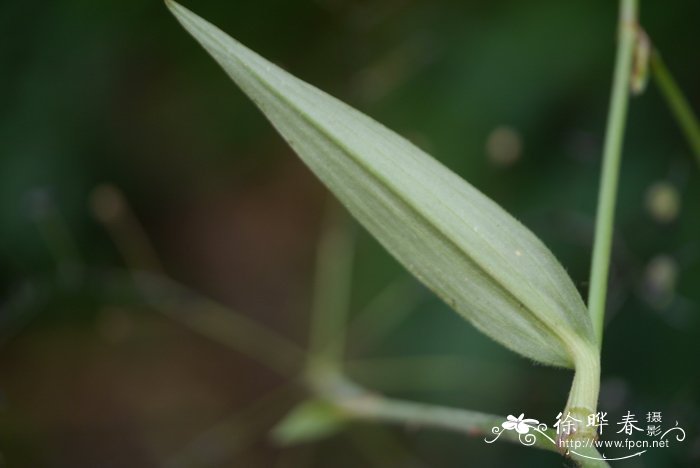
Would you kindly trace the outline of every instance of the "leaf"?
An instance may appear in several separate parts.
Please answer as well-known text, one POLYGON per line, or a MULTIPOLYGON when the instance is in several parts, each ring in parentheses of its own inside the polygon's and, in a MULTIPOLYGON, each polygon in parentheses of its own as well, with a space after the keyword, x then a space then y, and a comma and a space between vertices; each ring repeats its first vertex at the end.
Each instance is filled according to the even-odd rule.
POLYGON ((305 163, 379 242, 410 271, 448 304, 483 332, 510 349, 542 363, 572 368, 578 359, 590 359, 598 353, 585 305, 569 277, 548 249, 527 229, 495 203, 434 159, 402 137, 331 96, 296 78, 239 43, 217 28, 176 3, 168 0, 167 4, 180 22, 201 44, 260 109, 305 163))
POLYGON ((306 442, 310 442, 329 437, 340 431, 348 420, 348 416, 332 404, 319 400, 308 400, 295 407, 272 429, 271 435, 274 441, 283 446, 292 445, 306 442))

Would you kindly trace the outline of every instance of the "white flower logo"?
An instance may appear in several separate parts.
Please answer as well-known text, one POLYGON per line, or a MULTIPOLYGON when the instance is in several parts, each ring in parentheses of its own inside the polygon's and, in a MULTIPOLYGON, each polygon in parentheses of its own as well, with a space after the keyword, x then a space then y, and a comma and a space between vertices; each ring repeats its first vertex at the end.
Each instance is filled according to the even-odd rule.
POLYGON ((520 434, 527 434, 531 428, 539 424, 539 421, 534 419, 524 419, 524 413, 521 413, 517 418, 512 415, 507 415, 507 421, 502 423, 502 427, 507 430, 516 430, 520 434))

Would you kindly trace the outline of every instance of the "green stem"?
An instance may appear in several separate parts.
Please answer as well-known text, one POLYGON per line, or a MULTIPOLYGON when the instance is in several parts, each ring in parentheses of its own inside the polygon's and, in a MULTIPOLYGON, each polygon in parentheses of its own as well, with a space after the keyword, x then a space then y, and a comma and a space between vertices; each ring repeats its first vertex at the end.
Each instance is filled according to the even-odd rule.
POLYGON ((700 164, 700 123, 676 81, 668 69, 658 51, 653 50, 650 60, 650 66, 652 75, 655 82, 659 88, 677 122, 684 134, 699 164, 700 164))
POLYGON ((251 319, 197 293, 165 277, 144 272, 131 271, 132 280, 143 298, 148 304, 165 316, 182 324, 203 336, 241 353, 283 376, 295 377, 306 359, 306 353, 294 343, 283 336, 251 319))
MULTIPOLYGON (((582 419, 585 423, 586 416, 596 412, 599 393, 600 371, 600 354, 597 348, 592 348, 594 345, 571 338, 569 341, 572 347, 572 352, 576 357, 576 368, 571 388, 565 409, 563 413, 565 415, 569 412, 578 419, 582 419)), ((587 428, 584 425, 580 433, 584 437, 596 436, 591 434, 586 431, 587 428)))
POLYGON ((37 191, 30 196, 30 213, 44 241, 56 263, 58 278, 64 285, 75 285, 83 277, 84 262, 80 254, 78 246, 65 219, 59 209, 54 203, 49 194, 42 191, 37 191))
POLYGON ((102 223, 120 252, 125 263, 131 271, 148 271, 165 276, 165 270, 144 228, 132 208, 125 194, 116 186, 109 184, 102 184, 95 188, 90 197, 90 202, 93 214, 97 220, 102 223))
POLYGON ((628 105, 630 80, 635 42, 638 7, 638 0, 621 0, 620 6, 619 37, 613 83, 603 155, 603 167, 598 202, 588 305, 589 311, 598 343, 602 345, 603 328, 615 209, 624 131, 628 105))
MULTIPOLYGON (((348 380, 339 373, 331 370, 308 374, 309 384, 314 392, 346 413, 349 417, 354 419, 402 425, 410 427, 428 427, 462 433, 472 437, 478 437, 492 440, 496 435, 492 428, 501 429, 501 424, 507 419, 501 416, 461 409, 387 398, 383 396, 369 391, 348 380)), ((556 440, 556 434, 551 428, 543 431, 546 436, 533 431, 534 442, 532 446, 561 454, 559 447, 549 439, 556 440)), ((571 455, 583 467, 607 467, 607 463, 601 460, 592 460, 571 455)), ((517 432, 510 430, 503 430, 497 439, 522 444, 521 438, 517 432)), ((593 448, 585 452, 591 456, 603 458, 593 448)))
POLYGON ((102 185, 93 192, 91 200, 94 215, 103 225, 112 238, 127 266, 131 276, 131 281, 146 302, 164 315, 185 325, 199 334, 248 356, 281 375, 288 376, 296 375, 306 356, 305 351, 283 336, 245 316, 199 294, 168 278, 151 243, 124 195, 116 186, 102 185))
POLYGON ((311 315, 310 346, 310 365, 338 367, 344 355, 346 331, 354 252, 354 239, 346 216, 333 204, 329 210, 325 227, 319 244, 311 315))

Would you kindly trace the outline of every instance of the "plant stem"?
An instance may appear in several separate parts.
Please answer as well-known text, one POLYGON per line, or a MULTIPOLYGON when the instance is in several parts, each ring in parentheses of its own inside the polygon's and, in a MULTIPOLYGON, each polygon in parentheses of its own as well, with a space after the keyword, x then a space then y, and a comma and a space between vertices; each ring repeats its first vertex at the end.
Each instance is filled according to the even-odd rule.
POLYGON ((201 295, 165 277, 138 271, 131 271, 133 282, 146 303, 165 316, 182 324, 206 338, 235 350, 283 376, 293 377, 297 375, 306 358, 305 352, 294 343, 278 333, 246 316, 201 295))
POLYGON ((41 190, 35 190, 28 198, 30 214, 44 241, 55 261, 59 281, 65 286, 75 286, 83 277, 84 262, 80 254, 77 243, 64 217, 48 192, 41 190))
POLYGON ((354 252, 354 241, 351 227, 344 213, 343 214, 334 203, 328 209, 329 213, 318 248, 310 329, 310 366, 317 365, 339 367, 344 353, 346 331, 354 252))
POLYGON ((133 271, 146 271, 166 276, 162 263, 143 226, 136 215, 127 198, 119 187, 109 184, 102 184, 94 189, 90 197, 90 203, 94 217, 105 227, 122 256, 123 260, 129 269, 133 271))
MULTIPOLYGON (((343 411, 351 418, 363 420, 403 425, 414 428, 423 427, 441 429, 465 434, 472 437, 485 437, 492 439, 495 435, 493 428, 500 428, 506 417, 473 411, 387 398, 367 390, 348 380, 339 373, 333 370, 327 371, 319 371, 308 375, 308 382, 314 392, 343 411)), ((538 435, 531 446, 561 454, 560 449, 546 437, 538 435)), ((609 466, 604 461, 581 458, 573 454, 572 458, 585 467, 600 467, 609 466)), ((522 444, 519 434, 515 431, 503 430, 499 439, 506 441, 522 444)), ((556 434, 551 428, 543 432, 551 439, 556 439, 556 434)), ((595 449, 591 449, 586 452, 593 457, 601 457, 595 449)))
POLYGON ((650 67, 653 78, 660 90, 677 122, 684 134, 697 160, 700 165, 700 122, 690 106, 687 99, 681 90, 676 81, 668 69, 658 51, 654 50, 650 58, 650 67))
MULTIPOLYGON (((410 427, 429 427, 464 433, 473 436, 483 436, 491 433, 493 426, 498 427, 507 419, 500 416, 460 409, 387 398, 359 386, 339 373, 321 371, 309 376, 309 382, 314 392, 346 413, 352 418, 406 425, 410 427)), ((505 431, 502 436, 505 441, 518 442, 517 432, 505 431)), ((555 445, 545 439, 534 446, 556 451, 555 445)))
POLYGON ((246 316, 205 297, 168 278, 156 253, 146 233, 121 190, 111 185, 103 185, 96 189, 90 199, 94 214, 107 230, 128 268, 132 283, 145 302, 164 315, 184 325, 213 341, 232 348, 284 376, 296 375, 306 357, 305 352, 294 343, 270 329, 259 324, 246 316))
MULTIPOLYGON (((571 388, 566 406, 563 413, 565 415, 570 412, 573 416, 577 416, 585 422, 587 415, 592 414, 596 412, 599 393, 600 371, 600 356, 598 348, 590 349, 595 345, 579 342, 574 337, 569 340, 576 357, 576 368, 571 388)), ((581 430, 581 435, 594 437, 596 434, 589 434, 585 429, 591 429, 584 426, 581 430)))
POLYGON ((619 39, 616 56, 616 60, 603 155, 603 167, 598 201, 593 256, 590 278, 590 287, 588 299, 588 307, 598 344, 602 345, 603 328, 613 229, 615 208, 624 131, 628 104, 630 80, 636 36, 636 29, 638 9, 638 0, 620 0, 619 39))

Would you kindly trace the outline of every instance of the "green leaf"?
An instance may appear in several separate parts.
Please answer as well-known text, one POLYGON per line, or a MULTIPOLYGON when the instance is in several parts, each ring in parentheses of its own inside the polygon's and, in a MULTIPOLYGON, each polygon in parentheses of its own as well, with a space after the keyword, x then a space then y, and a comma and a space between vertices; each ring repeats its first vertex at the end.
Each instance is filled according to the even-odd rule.
POLYGON ((273 440, 280 445, 285 446, 314 441, 332 436, 341 430, 350 418, 335 406, 320 400, 308 400, 295 407, 272 429, 271 435, 273 440))
POLYGON ((216 60, 236 83, 255 103, 305 163, 379 242, 410 271, 448 304, 483 332, 512 350, 542 363, 572 368, 579 359, 589 361, 599 353, 594 343, 591 323, 582 300, 567 274, 548 249, 527 229, 495 203, 444 166, 402 137, 331 96, 296 78, 239 43, 214 26, 172 1, 166 3, 180 22, 216 60))

